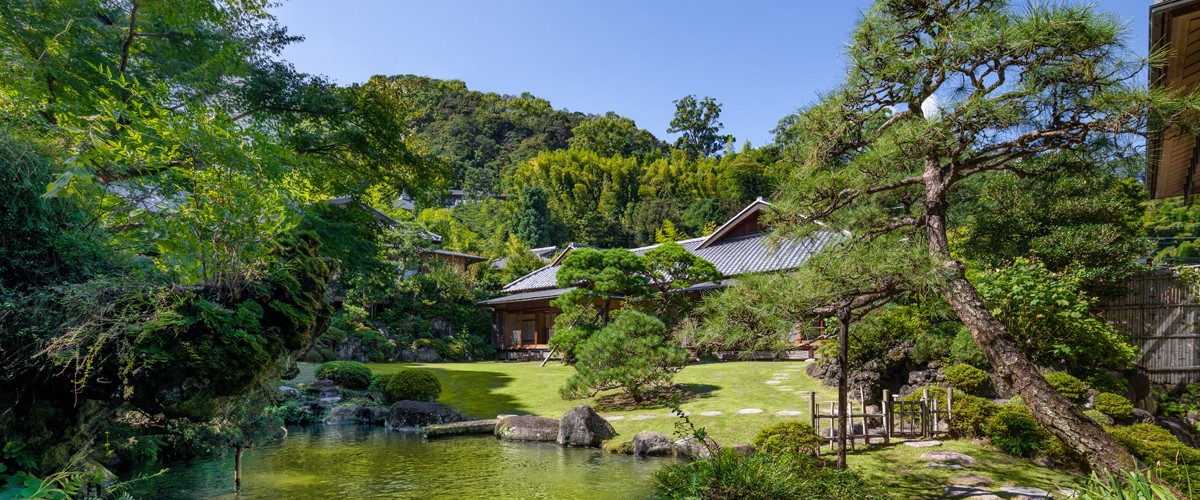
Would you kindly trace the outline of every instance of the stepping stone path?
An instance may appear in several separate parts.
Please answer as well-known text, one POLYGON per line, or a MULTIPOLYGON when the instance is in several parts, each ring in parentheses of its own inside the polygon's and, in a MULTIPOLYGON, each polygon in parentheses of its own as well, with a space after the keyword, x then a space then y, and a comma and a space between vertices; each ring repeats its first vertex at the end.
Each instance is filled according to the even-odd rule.
POLYGON ((934 451, 921 454, 919 458, 926 461, 931 462, 952 463, 972 465, 978 462, 971 456, 961 453, 950 451, 934 451))
POLYGON ((991 491, 985 489, 967 486, 947 486, 943 493, 943 497, 948 498, 967 498, 975 500, 998 500, 1002 498, 991 491))
POLYGON ((925 448, 942 446, 943 443, 941 441, 933 440, 928 440, 924 441, 906 441, 904 444, 907 446, 914 448, 925 448))
POLYGON ((763 413, 764 410, 756 408, 747 408, 738 410, 737 414, 758 414, 763 413))
POLYGON ((777 390, 782 391, 793 391, 794 389, 795 388, 784 386, 779 386, 781 387, 776 387, 777 390))
POLYGON ((611 417, 606 417, 606 420, 611 421, 618 421, 623 420, 627 417, 623 416, 609 416, 611 417))
POLYGON ((784 411, 780 411, 776 412, 776 415, 783 416, 797 416, 801 414, 803 412, 792 410, 782 410, 784 411))
POLYGON ((1008 494, 1011 498, 1028 499, 1048 499, 1052 498, 1046 490, 1031 487, 1013 486, 1007 486, 1000 488, 1000 491, 1008 494))
POLYGON ((767 380, 765 383, 769 385, 777 385, 782 383, 782 381, 780 380, 767 380))
POLYGON ((990 478, 978 475, 970 474, 952 477, 949 480, 952 485, 965 486, 985 486, 990 484, 993 482, 990 478))
POLYGON ((635 416, 630 420, 634 420, 636 421, 641 420, 645 420, 657 418, 657 415, 637 415, 639 416, 635 416))
POLYGON ((931 462, 926 464, 926 468, 942 469, 957 470, 961 470, 965 468, 962 465, 950 463, 952 464, 937 462, 931 462))
POLYGON ((720 411, 705 411, 700 413, 701 416, 718 416, 722 414, 722 412, 720 411))

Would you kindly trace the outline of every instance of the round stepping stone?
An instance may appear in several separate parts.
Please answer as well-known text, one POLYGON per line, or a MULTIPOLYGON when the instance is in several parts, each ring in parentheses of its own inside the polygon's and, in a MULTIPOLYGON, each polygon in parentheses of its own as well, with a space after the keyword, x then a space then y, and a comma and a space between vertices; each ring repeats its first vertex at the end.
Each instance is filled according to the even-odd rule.
POLYGON ((924 448, 942 446, 943 443, 941 441, 933 440, 928 440, 924 441, 906 441, 904 444, 907 446, 914 448, 924 448))
POLYGON ((764 410, 756 408, 747 408, 738 410, 737 414, 758 414, 763 413, 764 410))
POLYGON ((962 470, 964 466, 957 464, 950 464, 938 462, 931 462, 926 464, 926 468, 941 469, 958 470, 962 470))
POLYGON ((650 419, 657 418, 657 415, 637 415, 639 416, 635 416, 630 420, 646 420, 650 419))
POLYGON ((971 465, 977 462, 973 457, 962 453, 950 451, 934 451, 921 454, 919 458, 924 461, 963 464, 971 465))
POLYGON ((943 495, 944 498, 968 498, 974 500, 998 500, 1001 498, 994 493, 988 490, 980 488, 967 486, 959 486, 954 485, 945 487, 943 495))
POLYGON ((776 415, 783 416, 796 416, 801 415, 802 412, 793 410, 784 410, 776 412, 776 415))
POLYGON ((767 380, 765 383, 769 385, 777 385, 783 382, 779 380, 767 380))
POLYGON ((778 386, 780 387, 776 387, 777 390, 782 391, 794 391, 794 388, 786 386, 778 386))
POLYGON ((1048 499, 1052 498, 1046 490, 1032 487, 1018 486, 1006 486, 999 489, 1015 498, 1038 499, 1048 499))
POLYGON ((775 373, 777 374, 773 374, 773 377, 781 379, 785 379, 790 378, 790 374, 786 373, 775 373))
POLYGON ((973 474, 968 474, 964 475, 950 477, 949 482, 954 485, 965 486, 985 486, 991 484, 992 482, 991 478, 973 474))
POLYGON ((722 412, 720 411, 705 411, 700 413, 701 416, 718 416, 722 414, 722 412))
POLYGON ((609 416, 611 417, 606 417, 606 420, 611 421, 618 421, 623 420, 627 417, 623 416, 609 416))

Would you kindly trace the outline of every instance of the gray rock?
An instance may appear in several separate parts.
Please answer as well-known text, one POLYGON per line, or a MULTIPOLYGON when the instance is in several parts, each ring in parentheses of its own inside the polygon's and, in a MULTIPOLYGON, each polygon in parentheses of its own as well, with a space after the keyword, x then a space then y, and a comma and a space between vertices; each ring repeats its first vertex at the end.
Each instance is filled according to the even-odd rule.
POLYGON ((300 397, 301 393, 298 389, 292 387, 286 386, 279 386, 279 392, 280 396, 284 399, 292 399, 300 397))
POLYGON ((950 451, 935 451, 922 454, 918 457, 922 460, 932 462, 953 463, 971 465, 977 462, 973 457, 962 453, 950 451))
POLYGON ((565 412, 560 421, 557 442, 563 446, 598 447, 603 441, 614 438, 617 434, 610 423, 598 414, 589 405, 580 405, 565 412))
POLYGON ((360 406, 356 416, 361 423, 376 424, 385 424, 389 415, 389 408, 380 406, 360 406))
POLYGON ((755 448, 749 444, 738 444, 730 447, 731 450, 738 454, 742 456, 750 456, 755 452, 755 448))
POLYGON ((517 415, 515 416, 507 416, 499 420, 495 428, 495 434, 502 439, 526 441, 557 441, 559 434, 560 424, 558 420, 542 417, 526 415, 517 415))
POLYGON ((1192 448, 1196 448, 1196 442, 1191 432, 1192 429, 1186 424, 1184 420, 1177 417, 1163 416, 1155 417, 1155 424, 1167 430, 1184 444, 1192 448))
POLYGON ((941 441, 933 440, 927 440, 925 441, 908 441, 904 442, 905 445, 914 448, 920 448, 937 447, 942 446, 943 443, 941 441))
POLYGON ((674 445, 676 456, 690 460, 710 458, 715 451, 719 449, 719 444, 711 438, 706 438, 704 444, 694 437, 675 441, 674 445))
POLYGON ((943 494, 943 498, 967 498, 977 500, 1000 500, 1001 497, 988 490, 980 488, 968 486, 962 486, 952 485, 945 488, 943 494))
POLYGON ((632 441, 633 445, 633 454, 639 456, 660 456, 671 455, 673 452, 673 441, 670 437, 660 433, 648 431, 643 431, 634 436, 632 441))
POLYGON ((965 468, 962 465, 956 464, 950 464, 938 462, 931 462, 926 464, 926 468, 940 469, 957 470, 961 470, 965 468))
POLYGON ((968 474, 964 475, 950 477, 949 482, 954 485, 963 486, 985 486, 991 484, 992 482, 991 478, 973 474, 968 474))
POLYGON ((1000 488, 1001 491, 1009 494, 1010 498, 1023 499, 1049 499, 1053 497, 1045 490, 1031 487, 1015 486, 1007 486, 1000 488))
POLYGON ((442 424, 436 424, 424 427, 426 437, 431 438, 446 436, 477 434, 491 434, 495 433, 497 425, 497 420, 476 420, 442 424))
POLYGON ((356 405, 349 405, 345 406, 338 406, 331 409, 326 415, 322 422, 326 425, 336 425, 355 424, 359 423, 358 414, 360 407, 356 405))
POLYGON ((386 423, 388 428, 397 429, 408 429, 428 426, 429 425, 456 422, 464 420, 461 414, 452 407, 439 403, 434 402, 400 401, 390 407, 386 423))
POLYGON ((1135 407, 1132 412, 1132 418, 1135 423, 1155 423, 1155 419, 1154 415, 1150 412, 1144 409, 1135 407))

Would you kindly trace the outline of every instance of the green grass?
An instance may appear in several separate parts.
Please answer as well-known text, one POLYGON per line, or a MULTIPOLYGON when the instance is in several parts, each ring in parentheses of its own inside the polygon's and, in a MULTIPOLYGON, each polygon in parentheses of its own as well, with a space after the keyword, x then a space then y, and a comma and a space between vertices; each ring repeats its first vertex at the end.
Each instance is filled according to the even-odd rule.
POLYGON ((1010 456, 988 445, 983 445, 963 440, 945 440, 941 447, 919 449, 899 444, 849 451, 847 460, 850 467, 861 474, 868 483, 878 486, 894 498, 935 498, 941 496, 951 477, 967 474, 974 474, 991 478, 993 483, 983 488, 997 491, 1004 486, 1027 486, 1040 488, 1057 495, 1059 488, 1076 488, 1082 478, 1063 471, 1039 466, 1023 459, 1010 456), (979 463, 957 470, 928 468, 925 461, 919 459, 919 455, 931 451, 954 451, 964 453, 976 459, 979 463))
MULTIPOLYGON (((726 444, 749 443, 760 427, 779 422, 807 418, 808 399, 805 391, 817 391, 819 403, 835 398, 834 391, 797 371, 783 371, 788 367, 805 367, 801 362, 710 362, 690 365, 676 375, 675 382, 684 386, 695 397, 683 404, 683 409, 692 412, 691 419, 695 426, 704 428, 715 439, 726 444), (779 386, 765 384, 777 373, 790 373, 790 379, 779 386), (781 410, 804 411, 802 416, 782 417, 773 414, 781 410), (760 408, 764 413, 753 415, 737 415, 737 409, 760 408), (698 414, 705 411, 721 411, 722 415, 709 417, 698 414), (779 390, 778 386, 791 387, 792 392, 779 390)), ((596 399, 569 401, 561 399, 557 390, 574 371, 572 367, 552 362, 541 368, 537 362, 511 362, 493 361, 466 363, 411 363, 369 364, 379 374, 391 373, 404 368, 417 367, 433 371, 444 386, 440 401, 460 409, 465 414, 480 418, 491 418, 503 414, 528 414, 557 418, 567 410, 579 404, 599 405, 596 399)), ((626 410, 599 409, 604 417, 623 416, 627 418, 611 422, 622 439, 630 439, 638 432, 646 430, 672 435, 679 419, 671 416, 667 407, 626 410), (651 420, 631 420, 641 415, 655 415, 651 420)), ((610 391, 596 395, 601 399, 619 391, 610 391)))

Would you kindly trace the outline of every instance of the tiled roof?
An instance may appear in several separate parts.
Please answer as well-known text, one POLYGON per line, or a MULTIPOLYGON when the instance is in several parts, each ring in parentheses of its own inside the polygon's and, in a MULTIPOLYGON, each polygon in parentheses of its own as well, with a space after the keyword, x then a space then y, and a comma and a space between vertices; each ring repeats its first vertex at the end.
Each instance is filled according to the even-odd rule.
MULTIPOLYGON (((711 262, 725 278, 750 273, 795 269, 828 243, 833 233, 822 230, 801 241, 785 240, 773 246, 767 232, 727 238, 702 249, 696 250, 707 238, 698 238, 678 242, 686 249, 711 262)), ((502 291, 506 294, 556 288, 556 271, 562 266, 552 265, 541 268, 506 285, 502 291)), ((635 253, 640 255, 656 247, 658 245, 631 249, 635 253)))

